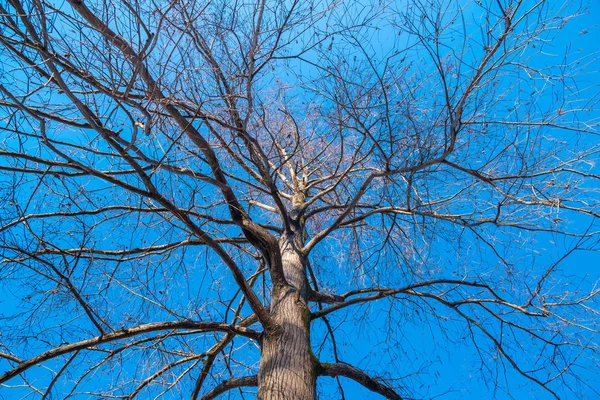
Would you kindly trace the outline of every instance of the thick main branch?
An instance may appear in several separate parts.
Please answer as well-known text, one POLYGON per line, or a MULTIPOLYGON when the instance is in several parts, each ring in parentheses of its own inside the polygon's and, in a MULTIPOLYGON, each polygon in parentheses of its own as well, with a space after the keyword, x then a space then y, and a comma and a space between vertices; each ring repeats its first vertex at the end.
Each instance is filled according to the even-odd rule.
POLYGON ((388 399, 395 400, 401 400, 402 398, 395 390, 384 384, 360 370, 348 364, 342 363, 329 364, 325 363, 321 363, 317 370, 319 376, 339 377, 340 376, 351 379, 373 392, 377 393, 388 399))

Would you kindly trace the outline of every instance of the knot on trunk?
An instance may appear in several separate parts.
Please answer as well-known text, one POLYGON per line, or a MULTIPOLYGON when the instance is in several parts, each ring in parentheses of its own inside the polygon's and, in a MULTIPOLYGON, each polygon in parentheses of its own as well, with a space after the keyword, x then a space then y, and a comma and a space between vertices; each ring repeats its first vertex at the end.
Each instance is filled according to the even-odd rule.
POLYGON ((289 213, 290 222, 290 226, 293 232, 299 236, 300 240, 300 245, 301 247, 308 238, 308 233, 305 226, 305 216, 304 218, 305 209, 303 205, 294 205, 289 213))

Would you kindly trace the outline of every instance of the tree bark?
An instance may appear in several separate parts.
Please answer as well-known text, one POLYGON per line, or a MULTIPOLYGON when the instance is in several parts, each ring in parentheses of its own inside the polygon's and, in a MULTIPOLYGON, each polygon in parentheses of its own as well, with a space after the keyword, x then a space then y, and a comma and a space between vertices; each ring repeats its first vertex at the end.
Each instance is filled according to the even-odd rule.
POLYGON ((279 289, 274 290, 270 311, 275 327, 270 330, 266 330, 263 337, 261 358, 258 379, 258 398, 262 400, 288 399, 309 400, 316 399, 316 365, 310 342, 310 314, 307 303, 307 281, 305 265, 299 252, 302 242, 302 232, 286 234, 280 241, 280 245, 284 274, 288 284, 279 289))

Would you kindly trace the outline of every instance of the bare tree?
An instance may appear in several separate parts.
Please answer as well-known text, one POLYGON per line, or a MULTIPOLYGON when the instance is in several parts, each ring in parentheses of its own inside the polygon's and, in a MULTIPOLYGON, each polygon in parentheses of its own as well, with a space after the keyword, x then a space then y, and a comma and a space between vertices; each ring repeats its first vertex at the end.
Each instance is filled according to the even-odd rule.
POLYGON ((567 262, 584 250, 598 250, 598 85, 591 78, 597 55, 565 51, 555 45, 569 40, 569 22, 587 11, 582 4, 526 0, 369 2, 304 0, 173 0, 169 2, 86 0, 6 0, 1 2, 0 155, 2 209, 0 217, 1 283, 0 391, 10 396, 49 398, 215 398, 222 394, 277 399, 347 398, 347 378, 388 399, 428 397, 441 393, 427 389, 429 363, 414 336, 415 329, 427 329, 446 349, 470 346, 472 367, 495 391, 518 395, 537 389, 556 397, 596 393, 590 375, 598 349, 598 292, 593 279, 567 262))

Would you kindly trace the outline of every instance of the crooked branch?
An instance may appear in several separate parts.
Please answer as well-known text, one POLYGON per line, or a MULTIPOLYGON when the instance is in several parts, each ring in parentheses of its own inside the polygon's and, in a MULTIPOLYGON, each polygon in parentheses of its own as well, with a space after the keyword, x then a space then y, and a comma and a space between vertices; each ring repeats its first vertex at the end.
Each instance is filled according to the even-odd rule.
MULTIPOLYGON (((258 331, 241 326, 214 322, 200 322, 185 320, 186 321, 164 322, 152 323, 124 329, 98 336, 85 340, 65 345, 52 349, 32 358, 22 361, 14 368, 0 375, 0 384, 5 382, 24 372, 35 365, 39 365, 44 362, 62 355, 77 351, 91 348, 91 347, 151 332, 162 330, 185 329, 192 329, 204 332, 225 332, 239 335, 258 340, 260 335, 258 331)), ((18 359, 14 357, 15 362, 18 359)))

